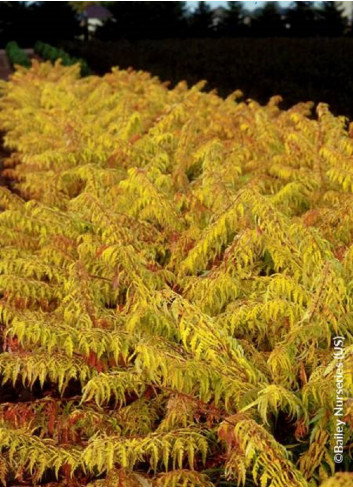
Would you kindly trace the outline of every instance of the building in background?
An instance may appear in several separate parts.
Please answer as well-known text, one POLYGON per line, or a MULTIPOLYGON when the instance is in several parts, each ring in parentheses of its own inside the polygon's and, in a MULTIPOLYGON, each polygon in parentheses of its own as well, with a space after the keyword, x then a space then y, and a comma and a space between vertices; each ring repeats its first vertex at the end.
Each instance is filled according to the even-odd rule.
POLYGON ((84 9, 80 15, 82 24, 85 26, 85 37, 88 39, 94 34, 98 27, 102 26, 105 21, 112 17, 111 12, 106 8, 98 3, 94 3, 92 2, 84 9))

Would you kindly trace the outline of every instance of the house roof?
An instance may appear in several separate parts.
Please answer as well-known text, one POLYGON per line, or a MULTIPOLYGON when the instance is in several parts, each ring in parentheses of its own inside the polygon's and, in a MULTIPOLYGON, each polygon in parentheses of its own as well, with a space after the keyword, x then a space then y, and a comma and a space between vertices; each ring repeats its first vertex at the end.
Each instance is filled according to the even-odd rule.
POLYGON ((97 4, 92 4, 87 6, 83 14, 86 18, 91 19, 97 19, 104 20, 112 16, 111 12, 108 9, 101 5, 97 4))

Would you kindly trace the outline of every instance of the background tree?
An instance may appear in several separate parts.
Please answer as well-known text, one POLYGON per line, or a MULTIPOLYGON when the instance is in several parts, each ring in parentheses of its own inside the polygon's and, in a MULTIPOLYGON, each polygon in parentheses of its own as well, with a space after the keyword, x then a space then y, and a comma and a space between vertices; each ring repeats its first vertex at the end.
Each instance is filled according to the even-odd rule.
POLYGON ((98 4, 107 3, 109 2, 102 2, 96 1, 98 2, 92 1, 70 1, 69 3, 71 6, 78 14, 82 14, 89 5, 98 4))
POLYGON ((6 44, 9 40, 16 40, 23 47, 32 47, 36 40, 40 40, 54 44, 62 40, 72 40, 79 32, 79 22, 75 13, 68 2, 52 1, 43 1, 41 2, 0 2, 0 41, 2 45, 6 44))
POLYGON ((251 31, 254 36, 259 37, 283 37, 286 33, 286 29, 284 20, 281 11, 278 6, 277 2, 266 2, 262 8, 258 9, 255 12, 252 18, 251 25, 251 31))
POLYGON ((338 37, 344 35, 347 27, 347 19, 344 15, 344 9, 341 2, 329 1, 322 1, 320 7, 318 10, 319 34, 323 36, 332 37, 338 37))
POLYGON ((318 34, 317 10, 313 4, 313 2, 307 1, 296 1, 287 9, 286 14, 286 22, 288 25, 288 35, 295 37, 312 37, 318 34))
POLYGON ((190 35, 193 37, 208 37, 213 36, 215 32, 214 27, 213 9, 204 1, 199 1, 197 7, 193 13, 190 16, 189 26, 190 30, 190 35))
POLYGON ((228 1, 227 6, 224 10, 222 19, 217 30, 218 30, 219 34, 226 37, 240 37, 246 35, 248 30, 248 26, 244 22, 245 20, 246 12, 242 3, 243 2, 228 1))
POLYGON ((124 1, 120 2, 108 2, 104 5, 109 9, 112 14, 112 18, 107 21, 102 27, 97 30, 97 37, 103 40, 126 39, 155 39, 181 37, 185 37, 187 28, 186 19, 186 2, 169 1, 165 2, 141 1, 129 2, 124 1))
POLYGON ((28 33, 28 25, 26 25, 28 21, 25 22, 26 15, 30 12, 32 6, 27 6, 26 2, 20 2, 14 1, 8 2, 0 2, 0 37, 2 48, 9 40, 15 40, 21 44, 25 41, 28 33))
POLYGON ((31 15, 33 19, 32 40, 32 44, 38 39, 49 43, 56 44, 63 39, 68 40, 74 39, 80 32, 80 24, 76 14, 69 2, 53 1, 43 1, 32 4, 31 15))

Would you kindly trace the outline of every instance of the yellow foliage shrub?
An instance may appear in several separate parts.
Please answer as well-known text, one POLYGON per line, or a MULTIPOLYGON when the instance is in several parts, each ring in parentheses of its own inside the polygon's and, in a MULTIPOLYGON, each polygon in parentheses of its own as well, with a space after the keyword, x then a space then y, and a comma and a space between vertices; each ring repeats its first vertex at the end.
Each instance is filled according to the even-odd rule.
POLYGON ((325 104, 319 104, 317 120, 310 117, 310 104, 301 104, 282 112, 275 97, 264 107, 253 101, 238 102, 239 92, 223 100, 214 93, 202 93, 202 84, 189 88, 183 82, 171 90, 147 73, 115 69, 106 76, 79 78, 79 67, 33 63, 31 70, 20 69, 1 87, 0 122, 5 147, 11 150, 4 173, 13 180, 13 192, 1 187, 0 242, 0 313, 4 350, 0 357, 0 371, 4 388, 13 395, 0 404, 0 474, 3 484, 27 483, 44 485, 57 479, 60 485, 121 486, 207 486, 227 484, 285 487, 319 485, 334 474, 336 371, 338 360, 333 354, 332 337, 345 337, 343 468, 352 467, 353 387, 353 144, 343 118, 332 116, 325 104))

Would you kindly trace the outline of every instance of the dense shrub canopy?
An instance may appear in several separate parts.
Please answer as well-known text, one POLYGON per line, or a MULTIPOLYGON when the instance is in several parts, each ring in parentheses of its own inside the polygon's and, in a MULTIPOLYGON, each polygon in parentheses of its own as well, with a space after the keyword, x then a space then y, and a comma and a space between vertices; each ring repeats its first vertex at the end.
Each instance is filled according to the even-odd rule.
POLYGON ((11 41, 7 43, 6 48, 6 53, 10 62, 13 66, 18 64, 26 67, 30 67, 31 63, 31 62, 28 56, 25 51, 21 49, 15 41, 11 41))
MULTIPOLYGON (((0 356, 0 370, 9 398, 0 405, 1 477, 4 483, 50 483, 58 477, 60 485, 171 486, 233 485, 284 486, 318 485, 334 473, 335 377, 338 359, 333 356, 332 337, 345 337, 344 399, 352 397, 353 348, 352 344, 353 232, 353 140, 343 118, 334 118, 324 103, 317 108, 317 121, 309 117, 310 104, 300 104, 287 111, 279 110, 276 96, 264 108, 254 101, 238 102, 239 92, 223 100, 213 93, 202 93, 202 83, 189 89, 183 82, 171 91, 147 73, 116 69, 102 77, 79 78, 79 65, 68 67, 35 62, 30 70, 19 69, 8 83, 1 84, 0 127, 6 134, 3 141, 11 153, 6 162, 6 175, 16 182, 13 192, 1 187, 0 242, 1 317, 4 351, 0 356)), ((345 447, 352 445, 353 407, 347 400, 343 410, 345 447)), ((341 468, 351 467, 350 450, 345 450, 341 468)))

